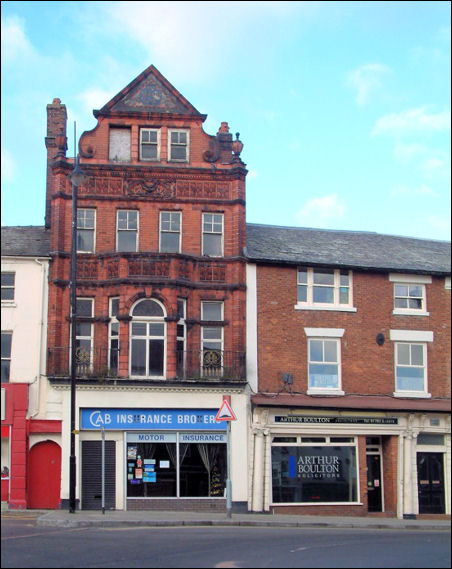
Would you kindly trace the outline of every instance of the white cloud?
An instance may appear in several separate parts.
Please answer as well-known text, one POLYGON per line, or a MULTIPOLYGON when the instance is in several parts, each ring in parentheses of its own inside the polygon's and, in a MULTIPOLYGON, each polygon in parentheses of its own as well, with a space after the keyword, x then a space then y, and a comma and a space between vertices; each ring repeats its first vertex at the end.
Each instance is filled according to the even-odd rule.
POLYGON ((92 89, 87 89, 77 95, 77 99, 81 101, 86 113, 90 114, 93 109, 99 109, 111 100, 116 94, 116 92, 100 89, 90 88, 92 89))
POLYGON ((350 72, 347 77, 347 84, 356 90, 356 102, 360 105, 364 105, 369 102, 370 97, 381 87, 383 78, 393 71, 386 65, 378 63, 368 63, 370 64, 365 64, 350 72))
POLYGON ((15 166, 13 158, 10 152, 6 148, 2 148, 1 153, 1 178, 3 183, 9 182, 13 179, 15 170, 15 166))
POLYGON ((16 16, 12 16, 1 20, 1 56, 2 64, 12 64, 25 58, 27 59, 36 55, 36 53, 32 45, 26 36, 24 22, 16 16))
POLYGON ((428 151, 426 147, 415 143, 411 144, 398 143, 394 148, 394 156, 398 162, 403 164, 407 164, 414 159, 420 156, 424 156, 428 151))
POLYGON ((436 178, 446 179, 450 178, 450 154, 442 149, 432 148, 421 145, 415 143, 411 144, 398 143, 394 148, 394 156, 397 162, 403 165, 413 165, 420 172, 429 179, 436 178))
POLYGON ((291 14, 301 9, 305 11, 304 3, 292 2, 245 2, 153 1, 105 2, 105 9, 109 17, 109 21, 102 20, 102 26, 115 26, 119 34, 140 45, 145 60, 153 62, 164 75, 189 82, 197 83, 203 78, 231 72, 230 66, 241 59, 245 38, 255 34, 260 38, 259 51, 269 47, 265 42, 266 34, 274 33, 275 27, 282 26, 291 19, 291 14))
POLYGON ((450 108, 438 113, 428 113, 424 106, 419 108, 390 114, 378 119, 372 132, 372 135, 389 134, 397 135, 407 133, 430 131, 445 131, 450 130, 451 120, 451 115, 450 108))
POLYGON ((397 185, 392 189, 391 194, 393 196, 416 196, 420 197, 424 196, 429 197, 439 197, 440 194, 425 184, 423 184, 417 187, 410 187, 402 185, 397 185))
POLYGON ((342 199, 336 194, 331 194, 331 195, 310 199, 304 205, 295 215, 296 218, 299 223, 306 226, 325 227, 329 226, 330 222, 334 220, 335 221, 343 217, 346 211, 346 206, 342 199))

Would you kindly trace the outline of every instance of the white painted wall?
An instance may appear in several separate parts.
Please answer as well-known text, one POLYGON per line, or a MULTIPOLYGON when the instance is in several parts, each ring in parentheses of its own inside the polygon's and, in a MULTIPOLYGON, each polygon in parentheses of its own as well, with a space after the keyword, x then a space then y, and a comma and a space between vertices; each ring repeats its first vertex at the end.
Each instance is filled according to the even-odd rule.
POLYGON ((47 381, 44 378, 46 366, 48 286, 48 276, 49 260, 45 258, 19 257, 2 257, 1 264, 1 272, 15 272, 15 288, 14 301, 1 301, 1 326, 2 332, 12 332, 10 383, 30 383, 29 394, 29 416, 37 415, 42 404, 45 399, 44 389, 41 389, 41 382, 47 381))

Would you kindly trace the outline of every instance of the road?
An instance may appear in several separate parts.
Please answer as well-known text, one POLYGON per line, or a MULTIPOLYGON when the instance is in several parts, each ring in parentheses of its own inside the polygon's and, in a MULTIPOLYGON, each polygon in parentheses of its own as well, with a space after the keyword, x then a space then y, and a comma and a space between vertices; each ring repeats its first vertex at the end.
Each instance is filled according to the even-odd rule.
POLYGON ((34 525, 34 517, 2 520, 2 568, 54 567, 101 568, 142 568, 146 567, 165 568, 290 568, 392 567, 429 568, 451 567, 450 532, 417 531, 334 529, 222 527, 190 527, 80 528, 38 527, 34 525))

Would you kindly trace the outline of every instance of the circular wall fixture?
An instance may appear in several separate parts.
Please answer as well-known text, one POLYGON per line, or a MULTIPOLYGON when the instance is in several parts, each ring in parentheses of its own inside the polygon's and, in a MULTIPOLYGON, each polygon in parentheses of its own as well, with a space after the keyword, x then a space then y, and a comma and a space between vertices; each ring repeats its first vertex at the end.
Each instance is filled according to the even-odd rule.
POLYGON ((383 333, 378 333, 376 337, 376 341, 379 346, 383 345, 385 341, 385 337, 383 333))

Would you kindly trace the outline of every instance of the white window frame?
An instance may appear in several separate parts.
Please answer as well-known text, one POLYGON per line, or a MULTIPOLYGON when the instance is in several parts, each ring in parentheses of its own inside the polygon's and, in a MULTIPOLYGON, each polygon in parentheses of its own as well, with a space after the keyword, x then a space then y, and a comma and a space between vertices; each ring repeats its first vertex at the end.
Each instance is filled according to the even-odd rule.
POLYGON ((161 155, 161 129, 157 128, 146 128, 142 127, 144 128, 140 128, 139 141, 139 149, 140 161, 159 162, 161 155), (143 156, 142 148, 147 145, 152 145, 157 147, 157 158, 148 158, 143 156), (157 135, 157 143, 151 142, 143 142, 142 138, 143 132, 155 132, 157 135))
POLYGON ((4 330, 1 331, 2 336, 6 335, 10 337, 10 350, 9 355, 1 353, 1 360, 2 362, 6 361, 10 363, 9 364, 8 379, 6 380, 1 382, 5 384, 11 382, 11 378, 12 350, 12 335, 13 335, 12 331, 4 330))
POLYGON ((224 301, 208 300, 204 301, 201 301, 201 320, 215 321, 222 322, 224 319, 224 301), (205 313, 204 315, 205 310, 207 307, 207 305, 214 305, 212 304, 219 305, 220 309, 220 316, 219 318, 211 319, 205 318, 205 313))
POLYGON ((419 342, 394 342, 394 363, 395 385, 395 391, 393 395, 396 397, 415 397, 428 398, 432 395, 428 393, 427 360, 427 344, 419 342), (418 369, 423 369, 423 389, 419 390, 409 389, 400 389, 398 385, 398 375, 397 371, 399 367, 418 369), (401 363, 398 362, 399 347, 408 345, 410 354, 410 359, 411 361, 413 347, 422 347, 422 365, 416 365, 411 363, 407 364, 401 363))
POLYGON ((182 212, 178 211, 168 211, 160 211, 159 222, 159 252, 176 253, 180 253, 182 248, 182 212), (169 251, 162 249, 162 234, 178 234, 178 247, 177 251, 169 251), (163 229, 164 222, 162 218, 164 214, 169 215, 169 229, 163 229), (173 229, 173 215, 174 217, 178 216, 179 220, 178 223, 179 227, 178 231, 173 229))
POLYGON ((307 382, 308 384, 307 395, 344 395, 344 391, 342 389, 342 375, 341 352, 341 339, 346 331, 342 329, 316 328, 305 328, 305 333, 308 339, 307 346, 307 382), (322 351, 324 354, 325 348, 325 342, 332 342, 336 343, 336 354, 337 358, 336 362, 328 362, 337 365, 337 369, 338 383, 336 388, 328 387, 324 388, 315 386, 311 387, 310 382, 310 364, 328 363, 324 361, 323 362, 311 361, 310 356, 311 341, 322 341, 323 343, 322 351))
POLYGON ((333 270, 333 285, 325 285, 314 283, 315 272, 322 272, 322 268, 298 266, 297 270, 297 304, 293 307, 297 310, 324 310, 337 311, 356 312, 357 310, 353 305, 353 271, 345 269, 334 269, 328 268, 323 270, 333 270), (328 288, 333 288, 334 300, 332 303, 324 303, 314 302, 313 297, 313 291, 314 287, 323 287, 328 288), (348 303, 340 303, 340 288, 348 288, 348 303), (302 301, 298 300, 298 288, 302 286, 306 288, 306 301, 302 301), (341 285, 341 271, 348 272, 348 285, 341 285), (306 272, 307 278, 305 283, 300 280, 301 272, 306 272))
POLYGON ((113 313, 113 302, 118 300, 118 313, 119 311, 119 297, 109 297, 109 319, 110 317, 108 328, 108 366, 110 370, 110 368, 112 349, 112 341, 117 339, 118 345, 117 353, 118 361, 118 366, 117 373, 119 370, 119 349, 120 345, 119 334, 119 322, 117 318, 117 315, 113 313), (113 333, 113 327, 117 327, 117 334, 113 333))
POLYGON ((76 341, 81 340, 85 341, 88 340, 90 345, 89 354, 89 369, 91 372, 93 368, 94 346, 94 326, 93 322, 88 321, 84 321, 84 318, 94 318, 94 305, 95 301, 94 298, 86 297, 77 297, 75 302, 79 303, 81 301, 90 301, 91 308, 89 316, 85 315, 80 315, 76 307, 76 324, 89 324, 90 328, 90 332, 89 335, 83 335, 77 334, 77 330, 75 328, 76 337, 76 341))
POLYGON ((176 128, 178 129, 168 129, 168 161, 173 162, 181 162, 188 163, 190 156, 190 129, 176 128), (172 136, 172 133, 186 133, 186 144, 178 143, 174 143, 178 146, 183 146, 186 150, 186 156, 184 159, 178 158, 174 158, 172 155, 172 144, 171 140, 172 136))
POLYGON ((167 313, 162 303, 154 298, 144 299, 142 298, 135 302, 130 311, 131 319, 129 323, 129 374, 131 378, 146 380, 151 379, 161 380, 166 378, 167 344, 167 324, 165 320, 167 313), (149 355, 150 341, 154 339, 163 339, 163 366, 162 375, 158 375, 151 376, 149 368, 149 355), (134 339, 138 339, 145 340, 146 351, 145 356, 145 361, 146 373, 143 375, 132 375, 132 344, 134 339), (152 300, 162 308, 163 316, 132 316, 135 307, 144 300, 152 300), (133 333, 133 323, 146 324, 146 334, 142 335, 133 333), (155 335, 150 333, 150 324, 163 324, 163 335, 155 335))
MULTIPOLYGON (((212 324, 201 326, 201 366, 205 368, 205 352, 214 351, 220 351, 220 374, 223 374, 224 358, 224 328, 222 325, 216 326, 212 324), (206 338, 205 335, 207 331, 212 331, 217 330, 219 335, 215 338, 206 338), (209 343, 217 343, 221 346, 219 348, 205 347, 209 343)), ((201 301, 201 321, 222 323, 224 319, 224 301, 205 300, 207 301, 201 301), (213 304, 220 305, 220 313, 219 318, 210 319, 206 319, 204 313, 207 306, 213 304)))
MULTIPOLYGON (((178 317, 176 333, 176 346, 181 343, 183 348, 182 360, 180 363, 184 371, 186 367, 187 331, 186 323, 187 311, 187 299, 183 298, 177 298, 177 311, 178 317), (182 329, 182 334, 179 333, 182 329)), ((181 351, 176 348, 177 353, 181 351)))
POLYGON ((430 398, 431 394, 428 391, 428 373, 427 350, 427 342, 433 342, 434 336, 433 331, 405 330, 390 329, 390 340, 394 342, 394 378, 395 386, 394 397, 426 398, 430 398), (424 391, 419 391, 397 390, 397 343, 414 344, 420 344, 424 345, 423 359, 425 372, 424 375, 424 391))
POLYGON ((389 281, 393 283, 393 296, 394 300, 393 315, 399 315, 428 316, 426 294, 426 284, 431 284, 432 280, 431 276, 390 273, 389 276, 389 281), (422 304, 420 308, 410 308, 396 307, 395 304, 396 298, 406 298, 407 302, 411 298, 420 298, 422 304), (410 296, 410 287, 420 287, 422 291, 422 296, 410 296), (398 286, 408 287, 407 295, 396 295, 396 290, 398 286))
POLYGON ((89 253, 95 253, 96 249, 96 234, 97 214, 97 210, 94 208, 77 208, 77 253, 89 253), (84 250, 78 248, 78 231, 88 231, 92 232, 92 239, 93 245, 92 250, 84 250), (86 226, 86 221, 85 212, 89 211, 94 213, 94 214, 92 227, 86 226), (83 212, 83 217, 78 215, 83 212))
POLYGON ((116 252, 138 252, 139 234, 139 210, 119 209, 118 208, 116 218, 116 252), (132 251, 125 251, 119 250, 119 236, 120 232, 126 232, 135 233, 135 249, 132 251), (120 212, 127 212, 127 218, 126 222, 127 226, 126 228, 119 228, 119 216, 120 212), (136 228, 129 228, 129 213, 136 213, 136 228))
POLYGON ((217 212, 202 212, 202 255, 205 256, 219 258, 224 256, 224 214, 217 212), (220 245, 221 253, 218 255, 210 255, 205 252, 204 239, 205 235, 220 235, 220 245), (214 229, 215 225, 218 225, 219 221, 215 221, 215 216, 221 217, 221 231, 215 231, 214 229), (206 216, 212 216, 211 220, 209 221, 206 220, 206 216), (206 224, 210 226, 210 230, 205 230, 206 224))
POLYGON ((10 305, 15 303, 16 276, 16 271, 1 271, 2 282, 3 280, 3 276, 9 275, 13 275, 13 285, 1 283, 1 291, 2 295, 1 302, 3 304, 8 304, 10 305), (3 293, 10 290, 14 291, 12 298, 3 298, 3 293))

